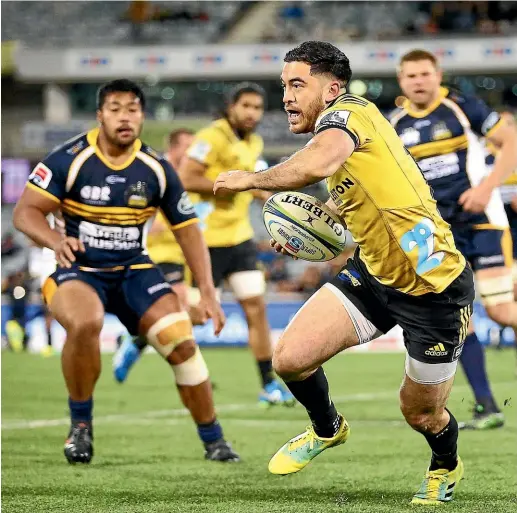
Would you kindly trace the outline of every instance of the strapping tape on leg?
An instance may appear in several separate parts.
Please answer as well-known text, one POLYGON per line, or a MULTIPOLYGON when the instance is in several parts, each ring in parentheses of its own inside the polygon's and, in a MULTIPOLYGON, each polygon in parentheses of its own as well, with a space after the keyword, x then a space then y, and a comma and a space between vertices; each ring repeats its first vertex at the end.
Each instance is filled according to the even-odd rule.
POLYGON ((190 358, 181 364, 171 365, 178 385, 189 386, 193 386, 198 385, 204 382, 208 379, 209 375, 208 369, 199 347, 196 346, 195 354, 190 358))
POLYGON ((512 276, 510 274, 502 276, 477 280, 477 290, 481 297, 483 304, 487 306, 492 306, 509 302, 513 302, 514 298, 513 289, 513 281, 512 276))
POLYGON ((178 345, 188 340, 193 340, 192 324, 187 312, 178 312, 166 315, 156 322, 149 330, 147 334, 147 338, 149 342, 163 357, 167 358, 178 345))

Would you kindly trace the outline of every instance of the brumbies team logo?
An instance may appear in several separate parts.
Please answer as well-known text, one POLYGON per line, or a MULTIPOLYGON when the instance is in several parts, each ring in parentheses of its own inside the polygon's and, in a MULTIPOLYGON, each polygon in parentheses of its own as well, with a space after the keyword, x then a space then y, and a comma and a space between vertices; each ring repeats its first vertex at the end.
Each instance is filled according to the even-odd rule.
POLYGON ((138 208, 143 208, 147 207, 148 203, 147 190, 147 183, 140 181, 136 183, 129 186, 125 193, 125 200, 128 206, 138 208))
POLYGON ((440 122, 432 126, 431 130, 432 134, 432 139, 436 141, 436 140, 440 140, 452 138, 452 134, 450 130, 447 126, 445 122, 440 122))

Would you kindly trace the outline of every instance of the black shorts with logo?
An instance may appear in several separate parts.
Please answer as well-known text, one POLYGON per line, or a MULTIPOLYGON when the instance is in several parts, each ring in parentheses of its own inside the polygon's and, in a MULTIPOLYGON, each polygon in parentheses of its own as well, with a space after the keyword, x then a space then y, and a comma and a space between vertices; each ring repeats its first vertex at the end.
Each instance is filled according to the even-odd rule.
POLYGON ((419 296, 411 296, 382 284, 369 274, 364 264, 359 257, 359 248, 338 275, 330 283, 339 289, 379 331, 385 333, 398 324, 403 330, 404 343, 409 355, 417 361, 428 363, 445 363, 457 360, 461 353, 472 310, 472 304, 475 296, 472 270, 468 264, 459 276, 442 293, 429 293, 419 296))
POLYGON ((258 270, 257 250, 253 240, 249 240, 237 245, 226 247, 210 247, 209 250, 211 258, 214 283, 216 287, 220 286, 224 279, 233 274, 245 271, 258 270))
POLYGON ((169 284, 174 285, 181 283, 185 281, 185 266, 184 264, 165 262, 156 264, 163 274, 165 278, 169 284))

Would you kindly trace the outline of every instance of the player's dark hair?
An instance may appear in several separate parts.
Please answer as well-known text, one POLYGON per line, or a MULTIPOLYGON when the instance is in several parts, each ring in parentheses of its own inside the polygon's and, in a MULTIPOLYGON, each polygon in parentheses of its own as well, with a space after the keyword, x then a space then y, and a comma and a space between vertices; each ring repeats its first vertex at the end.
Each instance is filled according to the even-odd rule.
POLYGON ((97 92, 97 109, 102 109, 106 98, 109 94, 123 92, 133 93, 139 100, 143 110, 145 107, 145 96, 142 89, 134 82, 128 79, 116 79, 102 85, 97 92))
POLYGON ((435 68, 439 68, 439 64, 436 56, 432 53, 426 50, 420 49, 414 49, 407 53, 402 56, 400 60, 399 67, 406 62, 415 62, 425 60, 427 60, 431 62, 435 68))
POLYGON ((168 146, 171 147, 176 146, 179 142, 180 137, 183 135, 194 135, 193 131, 187 128, 180 128, 170 132, 167 139, 168 143, 168 146))
POLYGON ((244 94, 255 94, 260 96, 263 100, 265 107, 266 99, 266 93, 264 89, 258 84, 253 82, 242 82, 235 85, 228 90, 225 95, 225 103, 223 113, 223 117, 228 117, 228 108, 232 105, 236 104, 239 100, 244 94))
POLYGON ((352 76, 349 59, 343 52, 333 45, 329 43, 321 41, 307 41, 294 48, 287 53, 284 58, 284 62, 302 62, 309 65, 311 74, 331 75, 340 81, 342 87, 344 87, 349 83, 352 76))

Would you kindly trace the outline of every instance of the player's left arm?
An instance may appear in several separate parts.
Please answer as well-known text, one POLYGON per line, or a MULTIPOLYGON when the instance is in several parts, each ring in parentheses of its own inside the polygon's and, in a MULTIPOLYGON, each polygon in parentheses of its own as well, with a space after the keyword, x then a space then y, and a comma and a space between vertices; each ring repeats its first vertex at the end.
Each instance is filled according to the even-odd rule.
POLYGON ((182 185, 177 175, 168 164, 162 163, 165 170, 167 184, 160 206, 163 213, 170 224, 175 237, 183 252, 186 262, 192 273, 201 294, 202 300, 201 307, 209 318, 213 319, 215 335, 219 334, 224 326, 224 315, 218 302, 212 275, 210 255, 198 224, 198 219, 194 211, 194 207, 182 185))
POLYGON ((483 213, 490 200, 493 190, 501 185, 514 171, 517 166, 517 129, 515 122, 511 116, 501 116, 486 105, 481 99, 469 98, 462 106, 465 114, 470 121, 472 130, 482 137, 486 137, 491 143, 499 149, 499 155, 490 174, 485 177, 480 184, 464 192, 459 199, 459 204, 467 211, 475 213, 483 213))
POLYGON ((299 189, 318 182, 334 174, 350 156, 356 147, 354 141, 349 133, 338 128, 332 127, 316 134, 309 144, 294 154, 287 160, 262 172, 256 173, 251 173, 240 171, 232 171, 220 174, 217 178, 214 185, 214 193, 221 191, 241 191, 253 189, 276 191, 299 189))

